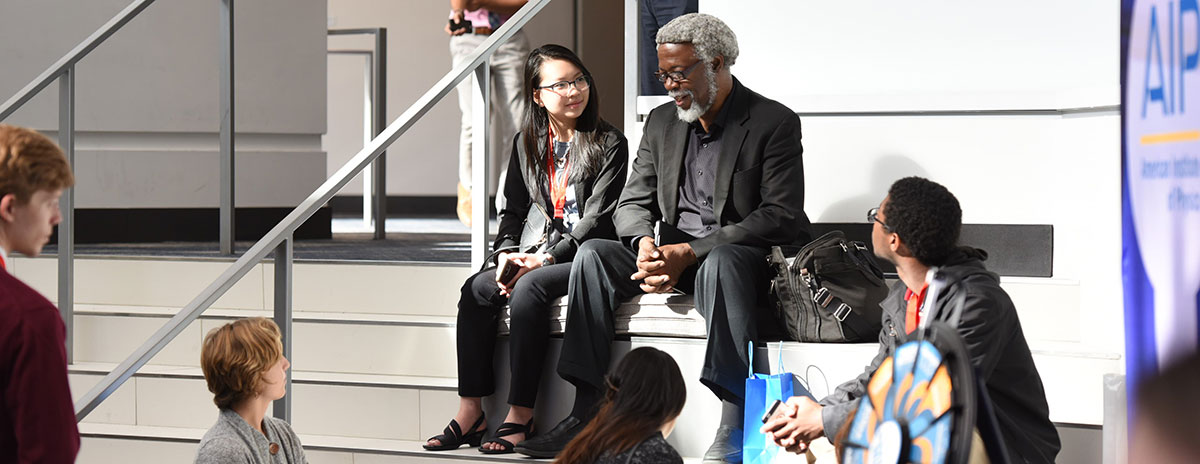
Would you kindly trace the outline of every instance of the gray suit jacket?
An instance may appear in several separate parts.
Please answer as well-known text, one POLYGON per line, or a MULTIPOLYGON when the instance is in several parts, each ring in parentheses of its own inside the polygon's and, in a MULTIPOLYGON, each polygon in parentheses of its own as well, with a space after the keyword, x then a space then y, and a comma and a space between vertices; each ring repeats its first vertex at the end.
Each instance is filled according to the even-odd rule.
MULTIPOLYGON (((947 321, 957 300, 958 292, 966 291, 966 299, 957 330, 964 342, 977 375, 986 386, 1011 460, 1015 463, 1052 463, 1061 447, 1057 431, 1048 416, 1048 406, 1040 376, 1035 366, 1013 303, 1007 294, 999 285, 999 276, 986 270, 981 261, 987 256, 979 250, 964 248, 955 254, 941 269, 951 282, 960 282, 939 296, 932 311, 934 320, 947 321)), ((821 401, 825 434, 830 437, 835 436, 857 406, 857 399, 864 395, 868 380, 884 359, 892 354, 905 335, 906 288, 903 282, 896 282, 887 298, 881 303, 883 327, 879 337, 879 353, 859 377, 843 384, 821 401)))
MULTIPOLYGON (((735 244, 768 247, 775 245, 801 246, 811 240, 810 223, 804 211, 804 182, 800 120, 793 111, 744 87, 734 78, 734 90, 726 103, 729 107, 717 163, 713 204, 720 229, 708 236, 689 242, 697 257, 702 258, 718 245, 735 244)), ((678 119, 673 101, 652 110, 646 121, 640 147, 614 216, 617 232, 625 244, 642 235, 652 235, 654 222, 660 219, 674 225, 678 220, 678 196, 689 125, 678 119)))

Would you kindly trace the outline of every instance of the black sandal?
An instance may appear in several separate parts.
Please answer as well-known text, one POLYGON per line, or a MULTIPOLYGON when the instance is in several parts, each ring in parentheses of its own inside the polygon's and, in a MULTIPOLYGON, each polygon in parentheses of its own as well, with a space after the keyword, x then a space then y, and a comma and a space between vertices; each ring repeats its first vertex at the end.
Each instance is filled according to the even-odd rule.
POLYGON ((485 422, 485 415, 481 413, 481 415, 470 428, 471 432, 464 435, 460 426, 456 420, 452 419, 441 435, 433 436, 423 445, 424 449, 432 451, 437 451, 452 450, 460 448, 463 444, 467 444, 472 447, 480 446, 483 437, 486 432, 486 428, 481 430, 476 430, 479 426, 485 422), (439 441, 439 445, 431 445, 428 442, 435 439, 439 441))
POLYGON ((506 454, 514 452, 514 444, 500 437, 513 435, 524 432, 526 441, 533 436, 533 419, 531 418, 528 424, 523 424, 507 422, 501 424, 492 438, 481 444, 479 451, 485 454, 506 454), (481 445, 491 443, 502 445, 502 449, 490 449, 482 447, 481 445))

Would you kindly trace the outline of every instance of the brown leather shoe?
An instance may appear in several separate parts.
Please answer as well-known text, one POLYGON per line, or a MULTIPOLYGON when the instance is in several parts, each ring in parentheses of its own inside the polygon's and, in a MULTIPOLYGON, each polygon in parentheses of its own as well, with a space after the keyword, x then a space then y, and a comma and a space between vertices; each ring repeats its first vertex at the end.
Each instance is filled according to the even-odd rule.
POLYGON ((472 212, 471 191, 459 183, 457 189, 458 198, 456 211, 460 221, 469 228, 472 223, 472 212))

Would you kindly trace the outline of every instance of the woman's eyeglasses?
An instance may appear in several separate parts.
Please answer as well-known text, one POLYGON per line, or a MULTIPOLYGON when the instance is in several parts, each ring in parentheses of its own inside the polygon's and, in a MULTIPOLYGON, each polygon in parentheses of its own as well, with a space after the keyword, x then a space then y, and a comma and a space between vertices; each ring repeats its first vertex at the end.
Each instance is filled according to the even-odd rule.
POLYGON ((584 75, 570 81, 560 81, 545 86, 537 87, 537 89, 542 90, 542 89, 549 90, 561 96, 566 96, 572 86, 581 93, 588 90, 590 86, 590 76, 584 75))

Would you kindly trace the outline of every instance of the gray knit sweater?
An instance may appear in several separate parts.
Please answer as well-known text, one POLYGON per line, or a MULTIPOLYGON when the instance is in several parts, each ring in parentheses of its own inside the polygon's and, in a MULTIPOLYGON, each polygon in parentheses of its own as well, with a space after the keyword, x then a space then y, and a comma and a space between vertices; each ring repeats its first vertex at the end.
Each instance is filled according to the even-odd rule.
POLYGON ((287 422, 271 417, 264 417, 263 428, 265 435, 252 428, 240 415, 229 409, 222 409, 216 422, 201 440, 195 462, 197 464, 307 464, 300 441, 287 422), (277 453, 271 454, 272 445, 277 453))

